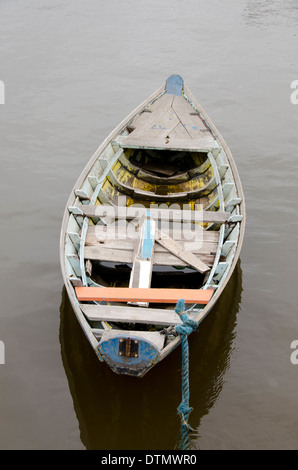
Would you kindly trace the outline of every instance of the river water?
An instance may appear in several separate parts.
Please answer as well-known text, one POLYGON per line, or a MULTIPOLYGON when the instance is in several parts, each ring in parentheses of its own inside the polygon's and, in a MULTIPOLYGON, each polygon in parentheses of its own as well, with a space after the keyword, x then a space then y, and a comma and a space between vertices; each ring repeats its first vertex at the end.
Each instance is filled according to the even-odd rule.
POLYGON ((247 228, 240 261, 230 282, 217 305, 190 341, 190 403, 193 408, 189 421, 194 430, 191 434, 192 449, 298 449, 298 367, 291 344, 298 339, 297 239, 298 107, 293 81, 298 80, 298 0, 142 0, 110 1, 56 0, 0 0, 0 80, 5 86, 5 104, 0 104, 1 220, 0 344, 5 348, 5 357, 0 360, 0 449, 176 449, 179 443, 180 425, 177 408, 181 400, 181 352, 180 348, 140 380, 115 375, 97 360, 78 326, 64 291, 59 262, 59 237, 63 211, 69 194, 82 169, 106 135, 131 111, 173 73, 179 73, 224 137, 232 151, 242 180, 247 206, 247 228))

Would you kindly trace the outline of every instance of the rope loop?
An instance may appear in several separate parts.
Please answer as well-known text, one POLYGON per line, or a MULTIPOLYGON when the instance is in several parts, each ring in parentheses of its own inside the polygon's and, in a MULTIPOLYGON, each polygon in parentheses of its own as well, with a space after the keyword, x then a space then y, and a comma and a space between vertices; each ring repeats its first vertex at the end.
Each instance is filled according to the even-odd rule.
POLYGON ((189 414, 191 413, 192 409, 189 405, 189 354, 188 335, 198 328, 198 322, 189 318, 185 312, 185 300, 179 299, 176 305, 175 312, 179 315, 183 323, 175 327, 176 332, 180 335, 182 347, 182 401, 178 408, 178 412, 181 418, 181 438, 180 449, 189 449, 190 442, 189 439, 189 432, 193 430, 188 423, 189 414))

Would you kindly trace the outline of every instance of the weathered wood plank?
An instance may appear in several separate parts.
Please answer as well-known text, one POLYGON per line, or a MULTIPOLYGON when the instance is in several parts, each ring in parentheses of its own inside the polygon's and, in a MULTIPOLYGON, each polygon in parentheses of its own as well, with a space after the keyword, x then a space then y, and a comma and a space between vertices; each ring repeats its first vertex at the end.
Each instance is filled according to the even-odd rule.
MULTIPOLYGON (((133 250, 128 250, 114 249, 98 246, 100 247, 87 246, 89 247, 85 247, 84 253, 85 259, 88 259, 96 261, 109 262, 128 264, 133 264, 134 259, 133 250)), ((153 261, 153 265, 170 266, 188 266, 190 265, 169 252, 155 252, 153 261)), ((216 254, 200 254, 200 259, 209 266, 212 266, 216 254)))
MULTIPOLYGON (((123 219, 119 225, 117 223, 108 226, 99 224, 95 225, 89 225, 86 238, 85 245, 96 245, 99 243, 105 243, 112 244, 119 247, 119 240, 121 240, 121 248, 127 248, 132 246, 133 240, 139 239, 139 232, 135 226, 126 225, 122 225, 123 219)), ((166 232, 169 236, 175 240, 179 240, 184 243, 189 243, 189 250, 192 244, 197 247, 209 244, 217 244, 219 236, 219 231, 204 230, 200 227, 187 228, 189 227, 182 225, 176 228, 170 228, 166 226, 162 226, 162 230, 166 232)), ((154 249, 158 249, 157 245, 154 249)))
POLYGON ((82 280, 79 278, 74 276, 70 276, 69 279, 69 280, 74 287, 83 286, 82 280))
POLYGON ((133 301, 137 302, 148 301, 154 303, 175 303, 180 299, 184 299, 186 303, 192 303, 207 304, 211 298, 214 291, 211 289, 169 289, 147 288, 133 288, 111 287, 76 287, 75 289, 78 300, 82 302, 85 301, 109 301, 126 302, 133 301))
POLYGON ((169 133, 180 123, 174 111, 170 108, 162 113, 161 115, 155 116, 155 113, 148 115, 149 117, 148 121, 152 121, 144 125, 136 128, 130 135, 125 138, 125 142, 129 142, 131 139, 134 141, 145 138, 150 140, 152 138, 166 138, 169 133))
POLYGON ((214 139, 211 133, 200 117, 199 114, 194 112, 194 109, 186 99, 182 96, 175 96, 172 105, 173 110, 175 111, 181 123, 189 135, 189 137, 197 142, 202 139, 208 138, 214 141, 214 139))
MULTIPOLYGON (((196 210, 195 211, 189 210, 168 209, 150 208, 150 217, 156 220, 167 220, 177 222, 186 222, 223 223, 227 222, 231 214, 227 212, 196 210)), ((81 204, 78 206, 79 212, 90 218, 107 216, 129 220, 141 217, 146 214, 148 210, 147 208, 130 206, 131 207, 125 207, 101 205, 90 205, 92 204, 85 205, 81 204)))
POLYGON ((182 323, 179 316, 172 310, 135 307, 99 305, 81 304, 81 309, 90 321, 106 321, 123 322, 142 323, 160 325, 177 325, 182 323))
MULTIPOLYGON (((134 233, 131 237, 129 233, 124 239, 125 229, 123 235, 117 236, 117 232, 111 230, 103 231, 94 231, 89 229, 86 236, 85 245, 87 247, 97 247, 100 249, 104 247, 116 250, 124 250, 133 251, 134 249, 136 237, 134 233)), ((207 237, 208 231, 205 232, 206 236, 200 238, 200 235, 196 236, 190 232, 192 239, 188 238, 182 239, 181 235, 178 231, 177 238, 175 235, 175 231, 170 231, 169 236, 181 245, 185 249, 194 253, 207 254, 215 252, 217 250, 218 238, 218 232, 208 232, 213 236, 207 237), (214 238, 213 234, 217 235, 214 238)), ((154 248, 154 253, 163 253, 167 251, 162 245, 158 244, 154 248)), ((107 228, 111 228, 109 225, 107 228)))
POLYGON ((122 147, 139 148, 161 148, 209 151, 218 145, 211 133, 200 117, 198 113, 194 113, 194 109, 192 107, 183 96, 175 96, 167 94, 162 97, 164 101, 163 106, 156 103, 156 109, 152 105, 151 113, 145 113, 133 122, 134 130, 129 135, 121 137, 117 139, 122 147))
MULTIPOLYGON (((191 194, 186 192, 174 193, 170 193, 166 195, 157 194, 152 192, 141 190, 136 188, 133 192, 133 197, 134 199, 138 199, 150 201, 154 201, 159 202, 164 201, 168 202, 175 203, 175 201, 181 202, 182 201, 186 202, 190 200, 191 194)), ((197 192, 193 197, 194 200, 197 196, 197 192)))
POLYGON ((134 137, 133 133, 126 137, 121 137, 120 135, 117 139, 117 143, 123 148, 148 149, 170 150, 185 151, 203 152, 207 153, 216 149, 219 149, 218 143, 215 140, 209 139, 204 136, 198 140, 190 139, 189 140, 181 138, 170 139, 162 138, 148 138, 145 134, 142 138, 134 137))
POLYGON ((159 119, 161 119, 164 114, 171 110, 171 106, 173 101, 173 96, 167 95, 169 94, 165 94, 154 102, 149 108, 143 111, 151 111, 149 112, 143 112, 133 121, 131 125, 134 129, 132 133, 137 133, 145 129, 149 129, 156 124, 159 119))
POLYGON ((178 242, 178 243, 163 232, 157 229, 157 236, 156 241, 163 246, 173 254, 180 259, 189 265, 193 267, 198 271, 202 273, 207 273, 210 269, 208 265, 207 265, 195 255, 191 252, 187 250, 178 242))
POLYGON ((185 141, 189 140, 190 137, 187 131, 181 122, 179 122, 177 126, 172 130, 169 136, 170 140, 171 141, 175 142, 178 140, 183 141, 181 140, 185 141))

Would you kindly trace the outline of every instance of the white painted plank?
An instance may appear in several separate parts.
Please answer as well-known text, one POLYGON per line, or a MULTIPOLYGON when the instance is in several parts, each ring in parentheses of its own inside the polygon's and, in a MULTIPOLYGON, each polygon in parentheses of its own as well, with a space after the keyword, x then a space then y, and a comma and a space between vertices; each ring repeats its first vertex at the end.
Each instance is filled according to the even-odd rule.
POLYGON ((235 197, 230 199, 225 203, 226 205, 226 210, 227 212, 231 212, 235 206, 241 204, 242 200, 242 198, 235 197))
POLYGON ((90 198, 88 194, 84 190, 80 189, 76 189, 75 191, 75 195, 81 199, 84 200, 90 200, 90 198))
POLYGON ((67 234, 72 242, 77 251, 79 250, 80 244, 80 239, 81 241, 79 234, 76 232, 67 232, 67 234))
POLYGON ((235 247, 235 240, 226 240, 224 244, 223 245, 222 250, 222 254, 225 256, 227 256, 230 251, 233 247, 234 245, 235 247))
POLYGON ((73 254, 67 254, 66 257, 70 264, 73 270, 73 271, 77 277, 80 277, 81 275, 80 262, 78 256, 73 254))
POLYGON ((97 177, 93 175, 89 175, 88 178, 88 180, 93 190, 94 191, 99 182, 98 178, 97 177))
POLYGON ((235 186, 233 182, 228 182, 224 184, 222 188, 222 191, 224 199, 226 199, 231 192, 234 187, 235 189, 235 186))
POLYGON ((219 262, 216 268, 213 279, 216 281, 219 281, 229 266, 229 263, 227 262, 219 262))
MULTIPOLYGON (((143 217, 141 221, 140 221, 139 238, 134 254, 133 265, 130 278, 129 287, 149 288, 151 284, 153 262, 153 258, 155 235, 155 221, 147 217, 143 217)), ((141 302, 135 304, 146 307, 150 304, 141 302)))

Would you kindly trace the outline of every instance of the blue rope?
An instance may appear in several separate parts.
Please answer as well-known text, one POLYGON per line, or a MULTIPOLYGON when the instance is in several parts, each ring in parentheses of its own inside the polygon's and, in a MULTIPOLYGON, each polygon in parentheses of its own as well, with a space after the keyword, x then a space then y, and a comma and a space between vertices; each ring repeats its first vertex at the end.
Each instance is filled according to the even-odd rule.
POLYGON ((176 332, 180 335, 182 347, 182 400, 178 408, 178 412, 181 418, 181 436, 180 449, 186 450, 190 447, 189 432, 193 430, 188 423, 188 417, 192 410, 189 405, 189 354, 188 335, 194 331, 198 326, 198 322, 189 318, 185 312, 185 300, 179 299, 176 305, 175 312, 179 315, 183 323, 175 327, 176 332))

